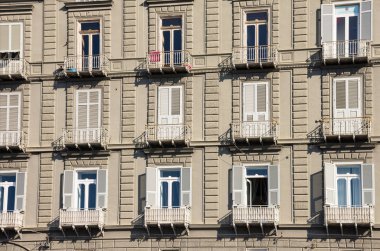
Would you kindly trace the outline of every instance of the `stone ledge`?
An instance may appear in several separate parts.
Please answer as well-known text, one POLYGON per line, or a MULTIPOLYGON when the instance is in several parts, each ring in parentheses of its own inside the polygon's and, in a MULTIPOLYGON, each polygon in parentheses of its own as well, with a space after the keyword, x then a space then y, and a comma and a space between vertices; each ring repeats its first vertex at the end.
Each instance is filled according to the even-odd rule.
POLYGON ((113 4, 113 0, 99 0, 95 1, 96 0, 89 2, 65 2, 65 6, 68 10, 69 11, 88 11, 96 9, 106 10, 110 10, 113 4))

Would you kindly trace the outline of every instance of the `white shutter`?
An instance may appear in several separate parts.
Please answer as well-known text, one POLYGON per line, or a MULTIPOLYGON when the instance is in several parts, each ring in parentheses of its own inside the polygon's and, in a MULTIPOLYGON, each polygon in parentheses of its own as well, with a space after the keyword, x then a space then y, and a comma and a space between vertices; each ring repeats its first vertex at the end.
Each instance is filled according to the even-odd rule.
POLYGON ((100 109, 101 111, 100 102, 100 90, 82 90, 77 92, 77 115, 76 119, 77 123, 77 128, 81 129, 92 128, 100 128, 100 109))
POLYGON ((269 166, 268 167, 268 205, 271 206, 275 206, 280 204, 280 194, 279 189, 280 185, 279 172, 280 172, 279 167, 278 165, 271 165, 269 166))
POLYGON ((15 195, 16 193, 15 202, 15 210, 22 211, 25 209, 25 199, 26 181, 26 173, 24 172, 19 172, 17 173, 16 174, 16 188, 15 195))
POLYGON ((76 172, 75 172, 71 170, 66 170, 64 171, 63 184, 63 209, 70 209, 74 208, 74 198, 75 188, 74 186, 76 177, 75 176, 76 172))
POLYGON ((371 41, 372 39, 372 26, 373 28, 372 21, 372 1, 370 0, 366 0, 368 1, 363 1, 361 2, 360 11, 360 38, 363 40, 367 40, 371 41))
POLYGON ((0 94, 0 131, 19 131, 20 129, 20 97, 21 97, 20 93, 4 93, 0 94))
POLYGON ((362 179, 362 199, 363 205, 375 205, 375 194, 374 190, 375 184, 374 170, 374 166, 371 164, 362 164, 362 175, 361 173, 362 179))
POLYGON ((233 176, 233 191, 232 195, 233 205, 236 206, 242 206, 246 205, 246 201, 245 186, 246 188, 245 179, 245 167, 241 166, 233 166, 232 170, 233 176))
POLYGON ((170 90, 171 95, 170 96, 170 108, 171 124, 181 124, 182 122, 182 88, 178 86, 176 87, 171 87, 170 90))
POLYGON ((89 91, 89 116, 88 128, 99 128, 100 126, 100 91, 98 90, 89 91))
POLYGON ((21 51, 22 44, 22 28, 21 24, 14 24, 10 26, 11 44, 11 51, 21 51))
POLYGON ((325 205, 336 205, 336 178, 336 167, 334 164, 330 163, 324 163, 324 178, 325 198, 325 205))
POLYGON ((243 86, 243 114, 243 120, 246 121, 250 122, 254 121, 254 112, 256 111, 255 102, 255 85, 251 83, 245 83, 243 86))
POLYGON ((351 79, 347 81, 347 100, 348 102, 347 107, 348 109, 347 116, 352 117, 361 117, 361 93, 360 89, 359 80, 357 79, 351 79))
POLYGON ((334 16, 334 5, 332 4, 322 4, 321 7, 321 41, 324 42, 329 42, 333 41, 333 36, 334 16))
POLYGON ((155 207, 159 206, 158 205, 158 201, 157 199, 158 193, 157 195, 158 185, 158 172, 157 168, 146 167, 146 206, 155 207))
POLYGON ((257 121, 267 121, 268 119, 268 99, 267 84, 265 83, 259 83, 255 86, 257 87, 256 93, 256 97, 257 117, 257 121))
POLYGON ((362 96, 361 92, 359 79, 354 78, 350 79, 339 79, 334 82, 334 118, 353 118, 362 116, 361 107, 361 100, 362 96))
POLYGON ((97 172, 97 198, 96 202, 97 204, 97 208, 107 208, 107 200, 108 176, 108 172, 107 170, 99 169, 97 172))
POLYGON ((8 118, 7 113, 8 115, 8 95, 4 94, 0 94, 0 131, 5 131, 7 130, 8 118))
POLYGON ((77 123, 76 127, 79 129, 83 129, 88 128, 88 103, 88 93, 85 91, 78 91, 77 94, 77 108, 76 119, 77 123))
POLYGON ((158 97, 159 95, 158 102, 158 124, 169 124, 169 88, 165 87, 160 87, 158 90, 158 97))
POLYGON ((184 206, 190 206, 191 204, 191 168, 186 168, 181 168, 181 205, 184 206))

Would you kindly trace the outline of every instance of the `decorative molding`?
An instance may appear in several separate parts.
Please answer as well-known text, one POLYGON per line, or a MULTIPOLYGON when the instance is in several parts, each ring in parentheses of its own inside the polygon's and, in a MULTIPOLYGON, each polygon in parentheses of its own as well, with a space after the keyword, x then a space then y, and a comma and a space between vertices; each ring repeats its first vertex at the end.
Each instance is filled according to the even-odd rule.
POLYGON ((3 3, 1 4, 0 5, 0 11, 1 15, 5 15, 10 14, 8 15, 27 14, 31 14, 34 7, 34 5, 29 3, 13 3, 12 5, 3 3))
POLYGON ((85 2, 65 2, 65 6, 68 10, 69 11, 80 11, 99 10, 111 10, 113 4, 113 0, 93 0, 95 1, 85 2))
POLYGON ((152 6, 157 6, 174 5, 178 5, 193 4, 193 1, 195 0, 146 0, 146 4, 152 6))

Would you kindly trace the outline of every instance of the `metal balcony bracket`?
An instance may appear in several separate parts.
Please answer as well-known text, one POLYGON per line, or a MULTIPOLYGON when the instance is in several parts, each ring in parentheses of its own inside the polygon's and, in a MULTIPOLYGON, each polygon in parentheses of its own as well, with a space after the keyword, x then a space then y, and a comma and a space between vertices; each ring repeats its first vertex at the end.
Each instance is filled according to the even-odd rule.
POLYGON ((72 225, 72 228, 74 232, 75 232, 78 237, 79 235, 75 227, 75 225, 72 225))
POLYGON ((235 235, 237 235, 237 227, 234 221, 232 224, 234 229, 235 235))
POLYGON ((177 73, 175 69, 175 66, 173 64, 172 69, 173 73, 177 73))
POLYGON ((6 237, 8 240, 9 238, 9 237, 7 233, 5 228, 2 227, 1 230, 6 237))
POLYGON ((85 225, 85 228, 91 238, 91 230, 88 225, 85 225))
POLYGON ((326 222, 325 227, 326 225, 326 231, 327 235, 329 235, 328 224, 326 222))
POLYGON ((357 235, 358 237, 358 227, 356 221, 354 225, 355 225, 356 236, 357 235))
POLYGON ((146 224, 144 225, 147 231, 148 236, 150 236, 150 233, 149 226, 146 224))
POLYGON ((176 146, 174 139, 172 139, 172 144, 175 148, 176 146))
POLYGON ((259 138, 259 141, 262 146, 263 144, 263 140, 261 135, 259 138))
POLYGON ((175 229, 175 227, 173 223, 171 223, 171 227, 173 231, 175 237, 177 235, 175 229))
POLYGON ((187 223, 185 223, 185 229, 188 236, 189 236, 189 224, 187 223))
POLYGON ((245 140, 248 145, 250 145, 248 137, 246 137, 245 140))
POLYGON ((274 224, 275 232, 276 237, 277 235, 277 223, 274 224))
POLYGON ((340 223, 341 234, 343 237, 344 232, 343 234, 343 225, 344 224, 340 223))
POLYGON ((161 235, 163 235, 163 230, 160 223, 158 223, 158 227, 160 231, 161 235))
POLYGON ((371 222, 370 227, 370 237, 374 236, 373 235, 373 225, 371 222))
POLYGON ((260 221, 260 226, 263 237, 264 235, 264 229, 262 221, 260 221))
POLYGON ((251 234, 250 230, 250 226, 248 222, 246 222, 246 226, 248 231, 249 236, 251 234))
POLYGON ((158 142, 161 147, 163 147, 163 145, 161 140, 158 141, 158 142))

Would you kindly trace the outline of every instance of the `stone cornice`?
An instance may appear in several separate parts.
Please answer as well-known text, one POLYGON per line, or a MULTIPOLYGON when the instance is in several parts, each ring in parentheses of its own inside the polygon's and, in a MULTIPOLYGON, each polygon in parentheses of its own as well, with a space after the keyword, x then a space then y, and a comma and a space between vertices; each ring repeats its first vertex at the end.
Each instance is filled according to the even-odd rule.
POLYGON ((98 10, 98 9, 103 10, 110 10, 113 4, 113 1, 111 0, 97 0, 99 1, 81 2, 65 2, 65 6, 68 10, 69 11, 86 11, 95 9, 98 10))
POLYGON ((194 0, 146 0, 147 5, 154 6, 174 5, 181 5, 188 4, 192 4, 194 0))
POLYGON ((0 6, 0 14, 4 15, 9 14, 13 15, 20 14, 31 14, 34 6, 33 3, 26 3, 22 2, 18 3, 16 0, 16 3, 11 4, 1 3, 0 6))

